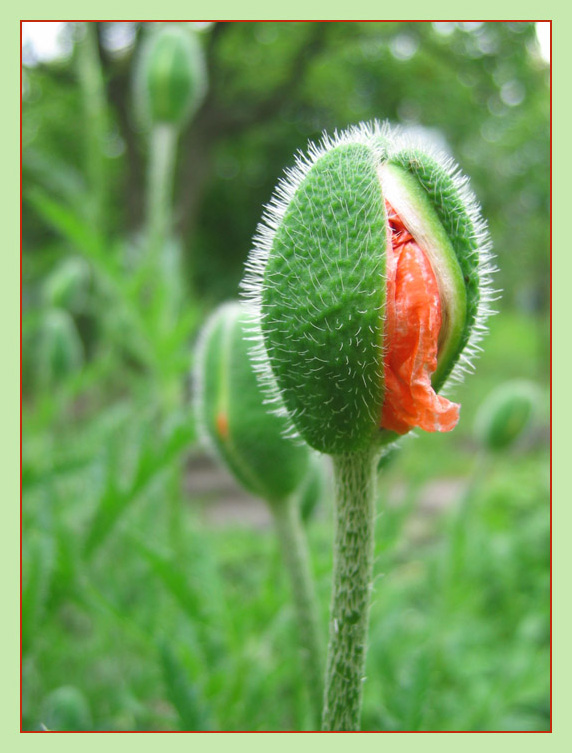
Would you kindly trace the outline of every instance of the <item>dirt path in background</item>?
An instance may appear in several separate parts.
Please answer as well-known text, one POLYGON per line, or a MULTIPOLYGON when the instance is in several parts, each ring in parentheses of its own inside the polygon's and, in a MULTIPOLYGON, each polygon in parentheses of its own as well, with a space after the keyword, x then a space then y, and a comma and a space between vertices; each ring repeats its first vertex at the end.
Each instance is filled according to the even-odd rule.
MULTIPOLYGON (((184 489, 190 500, 197 500, 203 510, 207 522, 214 526, 232 526, 239 525, 263 529, 271 526, 272 522, 266 505, 260 500, 243 491, 236 483, 231 475, 205 455, 195 455, 188 463, 184 489)), ((414 515, 409 523, 415 527, 422 527, 423 518, 432 517, 452 507, 462 494, 466 484, 465 478, 444 478, 432 480, 419 489, 414 515)), ((388 490, 388 505, 399 505, 403 503, 407 489, 405 483, 395 483, 388 490)), ((318 512, 322 517, 328 514, 328 510, 322 509, 318 512)))

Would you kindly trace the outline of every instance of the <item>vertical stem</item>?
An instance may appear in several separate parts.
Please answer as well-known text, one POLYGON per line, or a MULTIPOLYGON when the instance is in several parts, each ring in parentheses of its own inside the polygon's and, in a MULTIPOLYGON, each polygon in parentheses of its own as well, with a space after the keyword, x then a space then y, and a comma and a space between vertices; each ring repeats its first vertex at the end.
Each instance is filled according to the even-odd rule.
POLYGON ((330 629, 322 726, 325 731, 355 731, 359 729, 364 672, 373 564, 374 509, 377 453, 372 450, 333 457, 336 495, 336 526, 334 550, 334 574, 330 620, 330 629))
MULTIPOLYGON (((150 284, 156 312, 155 325, 159 325, 160 317, 165 315, 165 306, 174 304, 172 300, 160 301, 166 287, 164 277, 166 265, 167 243, 172 233, 173 192, 178 134, 177 127, 166 122, 153 125, 150 135, 150 141, 147 186, 147 208, 146 223, 147 227, 145 268, 150 284)), ((182 548, 182 513, 180 491, 180 474, 177 469, 172 469, 166 487, 169 501, 168 510, 168 530, 172 552, 180 553, 182 548)), ((160 378, 160 388, 162 399, 162 409, 166 412, 179 405, 178 377, 175 384, 171 376, 167 382, 161 371, 162 364, 157 361, 156 365, 160 378)))
POLYGON ((298 499, 291 499, 272 505, 275 523, 283 555, 290 579, 299 631, 301 652, 304 663, 304 670, 314 714, 314 722, 319 723, 323 693, 323 647, 315 591, 311 571, 306 537, 301 524, 298 499))
POLYGON ((85 36, 80 43, 78 51, 78 75, 81 87, 85 120, 84 124, 86 168, 90 192, 90 219, 94 231, 101 236, 105 235, 106 215, 106 189, 105 142, 108 130, 107 115, 107 103, 104 80, 99 57, 96 22, 85 22, 85 36))
POLYGON ((156 259, 160 254, 163 247, 171 232, 173 189, 178 132, 176 127, 170 124, 162 123, 153 126, 151 133, 151 139, 149 161, 147 208, 148 240, 151 259, 156 259))

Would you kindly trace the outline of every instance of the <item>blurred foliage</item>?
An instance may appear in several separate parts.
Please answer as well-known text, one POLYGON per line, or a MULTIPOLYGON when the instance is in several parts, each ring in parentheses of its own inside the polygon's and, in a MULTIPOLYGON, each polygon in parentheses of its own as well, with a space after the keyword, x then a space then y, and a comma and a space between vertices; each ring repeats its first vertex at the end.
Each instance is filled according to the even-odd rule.
MULTIPOLYGON (((413 130, 428 129, 440 146, 452 152, 471 179, 490 225, 501 272, 499 279, 507 304, 546 308, 548 292, 549 121, 548 68, 539 55, 531 23, 218 23, 202 31, 210 78, 210 90, 198 114, 182 136, 178 176, 178 221, 184 237, 189 284, 218 300, 234 296, 260 209, 295 150, 322 132, 372 118, 397 122, 413 130)), ((24 185, 39 182, 55 195, 75 193, 84 180, 82 161, 82 129, 77 127, 81 99, 74 60, 24 69, 24 185)), ((133 24, 131 44, 118 50, 109 44, 114 24, 102 24, 99 36, 104 75, 108 91, 110 127, 104 147, 111 195, 107 208, 112 228, 137 227, 143 212, 144 143, 134 117, 131 87, 134 62, 143 35, 139 25, 133 24)), ((26 203, 25 248, 31 255, 38 246, 33 240, 46 229, 26 203)))
MULTIPOLYGON (((234 298, 256 224, 280 173, 308 139, 364 119, 387 119, 428 135, 457 158, 483 203, 500 269, 496 284, 505 290, 475 374, 452 394, 463 406, 461 424, 453 434, 408 439, 381 471, 377 571, 364 709, 364 729, 548 729, 549 559, 547 392, 549 369, 549 69, 539 55, 533 23, 292 23, 268 22, 180 25, 197 34, 207 62, 209 89, 198 112, 178 138, 172 231, 154 255, 147 238, 147 191, 153 139, 138 123, 133 102, 134 69, 149 25, 127 23, 65 24, 69 55, 44 63, 27 47, 23 75, 23 694, 24 728, 163 729, 303 729, 308 725, 306 693, 300 675, 295 625, 278 548, 271 531, 210 524, 203 509, 214 501, 197 492, 185 465, 195 450, 195 425, 188 405, 192 342, 207 313, 219 300, 234 298), (540 420, 524 443, 491 459, 478 448, 470 430, 479 404, 500 381, 523 378, 535 381, 544 397, 540 420), (427 509, 427 490, 436 484, 444 503, 427 509)), ((330 511, 318 508, 308 523, 324 628, 327 622, 331 569, 330 511)))

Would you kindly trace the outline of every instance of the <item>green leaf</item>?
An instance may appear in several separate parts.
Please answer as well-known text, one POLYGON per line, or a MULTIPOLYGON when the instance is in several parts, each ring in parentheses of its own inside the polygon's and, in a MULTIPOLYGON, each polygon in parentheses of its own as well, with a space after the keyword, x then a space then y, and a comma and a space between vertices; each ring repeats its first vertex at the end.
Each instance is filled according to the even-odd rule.
POLYGON ((43 531, 27 531, 23 556, 24 567, 23 574, 22 599, 22 643, 24 652, 32 646, 42 623, 50 591, 54 569, 55 557, 54 544, 51 536, 43 531))
POLYGON ((227 660, 230 627, 220 580, 212 556, 210 547, 204 545, 202 533, 187 531, 188 550, 191 556, 171 555, 159 550, 140 538, 130 538, 131 544, 139 552, 149 565, 153 573, 176 601, 188 619, 187 628, 196 632, 197 646, 200 650, 202 663, 211 673, 227 660))
MULTIPOLYGON (((72 246, 92 260, 97 260, 101 266, 106 264, 102 251, 101 240, 94 233, 90 225, 74 212, 71 208, 51 198, 41 190, 36 189, 28 194, 28 198, 40 216, 72 246)), ((107 261, 107 267, 111 266, 107 261)))
POLYGON ((72 209, 61 203, 54 200, 39 190, 35 190, 27 197, 43 219, 67 241, 73 249, 90 261, 100 287, 105 295, 111 298, 112 317, 113 325, 108 330, 109 336, 117 340, 121 346, 147 365, 153 365, 156 360, 156 354, 148 334, 149 326, 138 303, 133 296, 127 294, 130 285, 126 285, 125 272, 116 261, 117 255, 104 247, 103 240, 94 233, 90 224, 76 215, 72 209))
POLYGON ((175 708, 179 717, 179 729, 186 731, 210 730, 211 726, 208 714, 197 686, 189 679, 187 670, 171 647, 165 643, 160 647, 160 660, 168 697, 175 708))
POLYGON ((148 434, 139 456, 136 469, 131 482, 126 489, 122 487, 120 478, 121 468, 114 469, 107 467, 108 476, 103 493, 86 537, 85 546, 85 553, 88 558, 95 553, 135 501, 146 492, 164 470, 178 461, 181 454, 192 445, 195 437, 195 424, 188 421, 174 426, 164 438, 160 433, 148 434))

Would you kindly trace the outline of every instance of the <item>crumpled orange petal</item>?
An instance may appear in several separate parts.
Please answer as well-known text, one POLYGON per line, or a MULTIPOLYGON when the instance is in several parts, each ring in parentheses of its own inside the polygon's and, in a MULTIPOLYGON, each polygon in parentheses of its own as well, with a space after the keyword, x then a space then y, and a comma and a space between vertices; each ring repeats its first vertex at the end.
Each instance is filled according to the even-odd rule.
POLYGON ((387 257, 387 292, 384 366, 385 370, 385 396, 382 408, 381 424, 383 428, 403 434, 417 426, 429 432, 450 431, 458 423, 460 406, 436 394, 431 384, 431 376, 437 368, 438 337, 441 325, 441 306, 436 278, 429 261, 391 206, 386 202, 391 239, 387 257))

